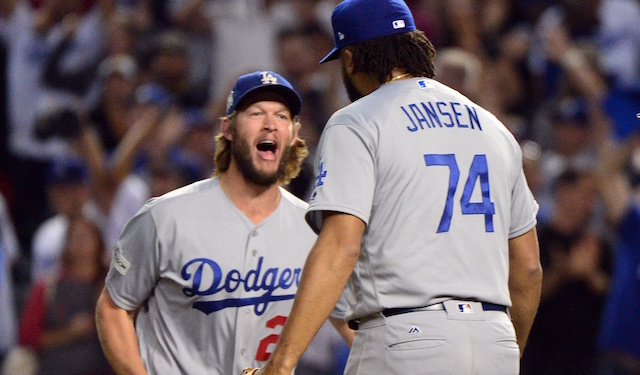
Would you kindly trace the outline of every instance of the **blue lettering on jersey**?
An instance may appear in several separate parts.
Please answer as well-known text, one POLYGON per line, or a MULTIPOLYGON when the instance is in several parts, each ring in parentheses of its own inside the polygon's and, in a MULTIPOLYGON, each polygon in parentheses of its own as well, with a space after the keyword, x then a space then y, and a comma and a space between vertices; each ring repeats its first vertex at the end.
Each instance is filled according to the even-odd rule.
POLYGON ((399 106, 409 120, 410 124, 406 126, 408 131, 413 132, 430 128, 448 128, 477 129, 482 131, 482 127, 479 118, 476 107, 456 102, 435 102, 435 107, 433 102, 420 102, 419 104, 411 103, 406 106, 399 106))
POLYGON ((450 113, 448 112, 447 107, 447 103, 443 102, 436 102, 436 105, 441 115, 444 116, 448 117, 449 121, 443 124, 447 127, 452 127, 455 125, 453 121, 453 119, 450 113))
POLYGON ((288 290, 295 284, 296 288, 299 283, 301 268, 269 268, 262 272, 263 257, 259 257, 257 268, 249 270, 244 277, 239 270, 232 269, 225 275, 218 263, 210 259, 204 258, 196 258, 185 264, 181 272, 182 280, 191 281, 191 287, 186 287, 181 290, 187 297, 215 295, 220 292, 232 293, 242 287, 245 292, 265 291, 262 295, 248 298, 231 298, 214 301, 196 301, 192 307, 208 314, 230 307, 254 306, 255 315, 262 315, 270 302, 294 299, 295 291, 289 294, 273 295, 278 289, 288 290), (203 272, 213 273, 213 279, 210 285, 202 285, 203 272))
POLYGON ((434 127, 435 127, 436 122, 441 129, 443 127, 442 123, 436 112, 435 107, 434 109, 433 103, 429 102, 427 107, 426 103, 421 103, 423 108, 427 114, 427 115, 434 127))
POLYGON ((311 196, 310 200, 314 199, 317 193, 316 189, 320 186, 322 186, 324 183, 323 179, 327 176, 327 172, 324 168, 324 162, 320 160, 318 167, 318 173, 316 177, 311 196))

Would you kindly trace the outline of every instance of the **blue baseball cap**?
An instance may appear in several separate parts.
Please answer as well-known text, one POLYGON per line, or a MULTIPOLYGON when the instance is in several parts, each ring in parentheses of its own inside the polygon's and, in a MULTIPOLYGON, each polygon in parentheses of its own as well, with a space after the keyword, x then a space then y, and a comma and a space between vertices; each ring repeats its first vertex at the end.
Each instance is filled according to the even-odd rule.
POLYGON ((86 165, 82 160, 74 157, 65 157, 61 158, 55 159, 49 167, 46 174, 46 180, 49 185, 61 185, 82 184, 86 182, 89 177, 86 165))
POLYGON ((578 98, 568 97, 561 100, 555 104, 555 108, 553 109, 552 118, 555 121, 563 123, 569 123, 581 125, 588 125, 589 116, 588 111, 588 104, 584 98, 578 98))
POLYGON ((340 48, 360 42, 380 37, 404 33, 416 30, 415 22, 412 14, 406 3, 402 0, 346 0, 337 5, 332 14, 332 24, 334 35, 335 46, 331 52, 320 61, 321 64, 338 58, 340 48))
POLYGON ((270 71, 257 71, 239 77, 234 86, 227 99, 227 116, 231 114, 237 107, 240 103, 250 95, 259 92, 274 92, 279 94, 284 97, 292 116, 298 115, 302 106, 302 99, 289 82, 277 73, 270 71))

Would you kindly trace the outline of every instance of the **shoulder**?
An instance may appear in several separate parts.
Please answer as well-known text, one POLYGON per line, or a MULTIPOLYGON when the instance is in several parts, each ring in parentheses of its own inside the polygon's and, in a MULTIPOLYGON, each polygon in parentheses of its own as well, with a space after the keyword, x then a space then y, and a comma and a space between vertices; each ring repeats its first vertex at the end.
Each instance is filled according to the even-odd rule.
POLYGON ((217 178, 209 178, 204 180, 198 181, 177 189, 158 197, 151 198, 144 206, 150 213, 167 211, 184 212, 192 208, 205 204, 205 202, 216 198, 216 192, 221 192, 220 186, 217 178))

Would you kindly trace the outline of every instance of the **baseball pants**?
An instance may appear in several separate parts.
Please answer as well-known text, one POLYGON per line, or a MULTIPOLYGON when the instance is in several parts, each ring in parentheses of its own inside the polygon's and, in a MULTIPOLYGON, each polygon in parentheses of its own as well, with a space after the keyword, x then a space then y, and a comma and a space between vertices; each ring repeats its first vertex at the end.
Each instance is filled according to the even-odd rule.
POLYGON ((414 311, 386 317, 381 313, 363 320, 358 327, 345 370, 345 375, 376 375, 435 374, 519 375, 519 348, 516 340, 515 331, 508 314, 503 311, 484 311, 479 302, 449 300, 428 311, 414 311))

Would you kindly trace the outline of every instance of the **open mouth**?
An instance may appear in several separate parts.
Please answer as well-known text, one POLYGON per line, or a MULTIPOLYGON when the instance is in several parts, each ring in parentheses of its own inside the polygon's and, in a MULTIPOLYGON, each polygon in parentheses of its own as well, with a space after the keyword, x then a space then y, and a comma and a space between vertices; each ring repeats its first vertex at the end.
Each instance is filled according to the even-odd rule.
POLYGON ((262 157, 267 159, 271 159, 275 158, 275 154, 277 149, 277 144, 273 141, 268 140, 264 140, 260 142, 259 142, 257 146, 259 153, 262 157))

